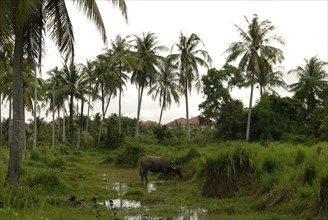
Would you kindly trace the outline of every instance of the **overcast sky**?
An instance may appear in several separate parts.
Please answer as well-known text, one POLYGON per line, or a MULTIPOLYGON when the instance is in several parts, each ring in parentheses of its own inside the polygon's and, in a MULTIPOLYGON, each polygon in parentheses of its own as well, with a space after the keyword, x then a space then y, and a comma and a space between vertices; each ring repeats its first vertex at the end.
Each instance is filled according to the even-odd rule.
MULTIPOLYGON (((126 23, 117 8, 113 8, 110 3, 102 0, 98 3, 107 31, 109 41, 119 34, 123 37, 130 34, 135 34, 139 36, 150 31, 155 33, 158 38, 160 44, 170 48, 174 43, 178 42, 178 37, 181 31, 186 35, 193 33, 198 34, 205 44, 205 48, 209 53, 213 61, 212 67, 219 69, 224 65, 227 55, 223 53, 228 47, 230 43, 241 40, 236 30, 235 24, 247 31, 247 25, 244 16, 250 19, 257 13, 260 21, 268 19, 277 29, 272 33, 281 36, 286 40, 286 46, 279 46, 284 52, 285 60, 282 64, 285 68, 286 72, 298 65, 304 65, 304 60, 317 55, 320 60, 328 61, 328 31, 327 27, 328 15, 328 5, 327 0, 317 1, 214 1, 200 1, 175 0, 157 1, 126 0, 128 11, 128 23, 126 23)), ((70 0, 66 1, 74 28, 76 44, 75 48, 76 62, 85 63, 86 59, 92 59, 103 51, 104 45, 94 26, 76 11, 70 0)), ((123 96, 122 109, 123 116, 136 117, 137 101, 137 91, 134 85, 128 87, 123 96)), ((160 109, 158 100, 154 101, 145 94, 142 103, 141 120, 149 120, 158 121, 160 109)), ((62 67, 62 61, 53 43, 47 41, 46 56, 43 61, 43 72, 57 66, 62 67)), ((181 105, 172 104, 171 109, 164 112, 162 122, 166 123, 180 117, 185 117, 185 108, 184 97, 181 97, 181 105)), ((198 105, 203 101, 203 94, 193 91, 189 106, 190 116, 199 115, 198 105)), ((232 91, 233 97, 242 100, 246 106, 249 101, 249 89, 237 90, 232 91)), ((109 114, 118 112, 118 102, 115 98, 111 103, 109 109, 109 114)), ((288 84, 296 82, 295 76, 285 75, 284 79, 288 84)), ((281 96, 290 95, 287 91, 279 90, 281 96)), ((95 112, 100 112, 99 104, 95 103, 95 112)), ((260 91, 255 90, 255 103, 260 91)), ((206 74, 205 70, 200 74, 206 74)))

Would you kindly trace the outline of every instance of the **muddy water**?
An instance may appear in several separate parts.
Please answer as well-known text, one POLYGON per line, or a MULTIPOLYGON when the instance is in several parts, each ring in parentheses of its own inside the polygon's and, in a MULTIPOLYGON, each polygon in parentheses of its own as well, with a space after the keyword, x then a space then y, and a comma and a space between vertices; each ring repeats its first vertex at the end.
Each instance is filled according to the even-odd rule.
MULTIPOLYGON (((115 182, 111 183, 107 180, 104 174, 103 180, 107 187, 109 187, 118 192, 116 198, 112 198, 101 203, 100 203, 108 208, 113 214, 117 219, 132 220, 164 220, 168 219, 173 220, 182 220, 186 219, 193 220, 199 220, 206 219, 207 214, 207 210, 202 208, 191 209, 191 208, 183 206, 180 207, 180 214, 176 216, 169 216, 171 217, 163 216, 152 216, 147 214, 151 209, 147 204, 145 205, 140 202, 141 201, 133 200, 122 199, 122 196, 127 192, 129 187, 133 187, 127 183, 121 182, 115 182), (130 215, 127 210, 141 210, 137 212, 144 214, 130 215)), ((147 184, 147 193, 151 193, 157 190, 157 186, 162 182, 160 181, 152 181, 147 184)))

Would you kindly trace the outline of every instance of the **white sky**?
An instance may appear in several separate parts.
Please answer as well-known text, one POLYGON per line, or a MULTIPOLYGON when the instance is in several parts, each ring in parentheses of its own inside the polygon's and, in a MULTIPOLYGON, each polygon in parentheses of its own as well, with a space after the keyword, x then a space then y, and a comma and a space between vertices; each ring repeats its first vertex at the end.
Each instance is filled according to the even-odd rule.
MULTIPOLYGON (((227 55, 222 53, 228 48, 230 43, 241 40, 234 25, 235 24, 247 31, 247 25, 244 16, 251 20, 254 13, 258 15, 260 22, 268 18, 277 29, 272 33, 283 37, 286 41, 286 46, 279 46, 284 52, 285 60, 282 64, 285 68, 286 72, 298 65, 304 66, 304 58, 308 59, 316 54, 320 60, 328 61, 328 31, 327 27, 328 15, 328 0, 314 1, 222 1, 217 0, 207 1, 168 0, 164 1, 152 0, 126 0, 128 11, 128 25, 124 20, 117 8, 113 8, 109 1, 99 0, 98 5, 101 11, 106 28, 109 41, 119 34, 123 37, 130 34, 135 34, 139 36, 150 31, 155 33, 158 38, 160 45, 164 45, 170 48, 174 43, 178 42, 178 37, 181 31, 186 35, 197 33, 205 43, 205 48, 209 53, 213 61, 212 67, 219 69, 224 65, 227 55)), ((76 12, 70 1, 66 1, 74 28, 76 42, 75 51, 77 63, 85 63, 85 59, 92 59, 103 51, 104 46, 98 33, 93 25, 82 16, 76 12)), ((137 101, 137 92, 134 85, 128 87, 123 96, 122 109, 123 116, 136 117, 137 101)), ((145 92, 142 103, 141 120, 149 120, 158 121, 160 109, 158 100, 154 101, 145 92)), ((61 67, 62 61, 58 54, 57 50, 52 43, 48 41, 45 59, 43 61, 43 73, 57 65, 61 67)), ((164 112, 162 122, 166 123, 180 117, 185 117, 185 98, 181 97, 180 106, 172 104, 171 109, 164 112)), ((199 114, 198 106, 203 100, 203 94, 193 91, 189 106, 190 116, 195 116, 199 114)), ((242 100, 246 106, 249 101, 249 89, 237 90, 232 91, 233 97, 242 100)), ((109 114, 118 112, 118 102, 115 98, 111 103, 109 109, 109 114)), ((296 82, 295 77, 289 75, 284 77, 287 84, 296 82)), ((100 112, 99 103, 94 103, 95 107, 94 113, 100 112)), ((280 96, 288 96, 288 92, 281 90, 280 96)), ((255 90, 255 103, 260 91, 255 90)), ((206 74, 205 70, 200 74, 206 74)))

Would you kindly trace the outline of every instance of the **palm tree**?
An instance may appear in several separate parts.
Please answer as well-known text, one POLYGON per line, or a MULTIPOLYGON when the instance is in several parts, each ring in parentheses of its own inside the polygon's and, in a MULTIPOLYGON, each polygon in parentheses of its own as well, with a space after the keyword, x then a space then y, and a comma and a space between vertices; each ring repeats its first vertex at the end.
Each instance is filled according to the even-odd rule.
POLYGON ((89 120, 90 109, 92 108, 91 103, 91 97, 95 98, 95 90, 93 86, 93 83, 95 79, 94 73, 93 75, 94 67, 93 62, 87 59, 86 64, 80 64, 81 66, 81 70, 86 76, 88 80, 88 89, 89 91, 87 103, 88 105, 87 112, 86 125, 85 129, 87 133, 88 132, 88 128, 89 120))
POLYGON ((69 140, 71 145, 73 145, 74 135, 74 99, 76 98, 81 99, 85 93, 87 95, 87 84, 86 75, 78 70, 75 64, 71 63, 69 66, 65 65, 63 69, 59 73, 56 78, 57 82, 56 82, 58 86, 55 92, 55 97, 57 97, 61 100, 68 100, 69 104, 69 114, 70 138, 69 140))
POLYGON ((177 69, 178 71, 177 65, 173 64, 173 61, 169 56, 164 59, 159 68, 159 75, 155 83, 150 89, 148 93, 148 94, 152 94, 152 98, 155 100, 159 95, 159 101, 161 109, 160 114, 159 121, 159 125, 161 125, 163 110, 165 110, 171 106, 172 100, 179 104, 180 98, 179 93, 178 74, 177 69))
POLYGON ((115 67, 114 63, 111 63, 112 60, 109 53, 105 54, 97 55, 97 59, 94 63, 95 67, 94 70, 94 74, 95 78, 94 87, 97 93, 100 93, 99 97, 101 98, 102 120, 100 126, 98 130, 98 136, 97 140, 96 145, 100 143, 101 133, 105 119, 108 108, 112 98, 117 95, 117 90, 119 87, 119 80, 118 76, 115 72, 115 67))
POLYGON ((294 73, 298 75, 299 81, 290 85, 290 91, 295 92, 295 96, 305 102, 307 107, 307 112, 309 117, 313 111, 318 104, 324 99, 323 95, 323 91, 327 88, 328 84, 327 77, 328 76, 325 67, 328 63, 320 60, 316 56, 309 59, 309 60, 305 59, 305 63, 306 63, 304 67, 298 66, 294 69, 291 70, 287 73, 294 73))
POLYGON ((123 38, 119 35, 117 35, 115 39, 115 41, 111 41, 111 50, 109 51, 110 55, 111 63, 115 63, 119 76, 119 107, 118 124, 119 134, 120 136, 122 132, 121 119, 121 98, 122 94, 123 86, 125 86, 125 81, 126 81, 128 77, 124 72, 129 72, 132 68, 132 62, 131 52, 130 50, 132 45, 127 41, 129 37, 123 38))
POLYGON ((253 94, 253 89, 256 77, 260 75, 260 63, 261 57, 266 60, 275 64, 278 62, 280 63, 284 58, 282 50, 278 48, 269 45, 271 41, 275 41, 283 45, 285 44, 283 38, 275 35, 271 36, 269 34, 275 30, 275 26, 272 25, 270 21, 266 20, 259 22, 256 13, 250 22, 245 16, 245 19, 248 24, 248 28, 247 33, 239 27, 240 26, 235 25, 243 41, 234 42, 230 44, 228 49, 224 52, 229 53, 227 58, 227 62, 235 61, 238 57, 242 57, 239 63, 238 68, 240 72, 245 73, 247 78, 249 78, 251 85, 250 101, 249 104, 247 126, 246 137, 246 141, 249 141, 250 126, 251 118, 251 113, 253 94))
POLYGON ((198 49, 199 44, 204 44, 200 38, 197 34, 193 33, 188 37, 181 32, 179 38, 179 42, 174 44, 173 47, 176 46, 178 50, 178 54, 171 54, 172 59, 176 60, 179 67, 179 82, 182 88, 182 93, 184 94, 186 103, 187 132, 188 144, 190 144, 190 136, 189 115, 188 96, 191 92, 192 88, 192 85, 195 81, 195 86, 198 92, 200 90, 201 84, 199 74, 198 65, 208 68, 211 63, 211 58, 208 53, 208 52, 202 49, 198 49))
POLYGON ((155 80, 157 72, 156 68, 159 64, 159 59, 161 58, 158 54, 158 52, 168 49, 163 46, 157 46, 158 42, 157 38, 154 33, 148 32, 145 36, 145 34, 141 37, 135 35, 135 43, 134 47, 136 52, 133 52, 134 62, 134 69, 131 78, 131 83, 135 84, 137 88, 138 92, 137 117, 136 127, 135 132, 135 137, 139 137, 139 123, 141 106, 142 100, 143 92, 146 87, 151 87, 155 80))
POLYGON ((284 82, 283 77, 283 72, 281 67, 275 68, 273 68, 273 64, 268 60, 261 57, 260 59, 260 63, 259 67, 260 67, 259 75, 256 76, 256 80, 259 85, 260 89, 260 95, 262 96, 265 92, 270 91, 276 94, 277 94, 273 87, 281 87, 285 89, 287 89, 287 84, 284 82))
MULTIPOLYGON (((12 133, 16 136, 15 140, 11 143, 10 150, 10 155, 6 180, 11 185, 17 185, 20 175, 22 148, 25 135, 23 93, 23 73, 22 71, 23 57, 26 52, 26 44, 28 43, 24 37, 28 31, 33 29, 29 28, 31 24, 37 24, 37 19, 42 19, 43 23, 48 25, 42 25, 48 27, 51 39, 55 41, 60 51, 67 58, 73 58, 74 54, 74 40, 72 28, 64 0, 50 0, 46 1, 32 0, 27 1, 23 0, 8 0, 1 1, 0 14, 0 38, 13 36, 15 42, 14 47, 13 70, 13 111, 14 113, 12 133)), ((78 0, 75 5, 94 22, 102 35, 103 40, 106 41, 106 35, 105 30, 97 4, 95 0, 88 1, 82 0, 78 0)), ((112 4, 117 4, 126 18, 126 6, 124 0, 112 0, 112 4)), ((40 51, 37 47, 35 51, 40 51)))

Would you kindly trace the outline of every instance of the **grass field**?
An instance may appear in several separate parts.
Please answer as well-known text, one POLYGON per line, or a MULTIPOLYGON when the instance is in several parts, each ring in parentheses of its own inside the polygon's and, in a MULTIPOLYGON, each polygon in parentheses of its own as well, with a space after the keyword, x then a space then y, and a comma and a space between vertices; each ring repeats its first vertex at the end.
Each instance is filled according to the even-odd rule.
MULTIPOLYGON (((0 193, 0 219, 132 219, 269 219, 327 219, 327 207, 328 195, 326 187, 328 168, 328 143, 321 143, 311 146, 296 146, 279 143, 272 143, 267 148, 255 143, 251 144, 240 142, 227 142, 204 146, 181 146, 177 147, 161 146, 141 146, 133 147, 129 144, 114 151, 109 151, 93 149, 84 150, 78 153, 67 147, 59 147, 55 150, 48 148, 32 153, 27 151, 27 156, 23 160, 22 174, 19 187, 12 189, 8 187, 2 187, 0 193), (146 185, 140 181, 139 169, 133 161, 137 161, 141 155, 159 155, 166 156, 175 161, 183 162, 183 178, 171 177, 150 173, 149 177, 150 183, 146 185), (211 188, 206 188, 208 182, 212 183, 211 188), (129 158, 128 163, 121 158, 129 158), (211 191, 210 197, 205 193, 211 191), (137 159, 132 157, 138 155, 137 159)), ((8 155, 8 149, 0 149, 0 185, 4 185, 8 155)))

